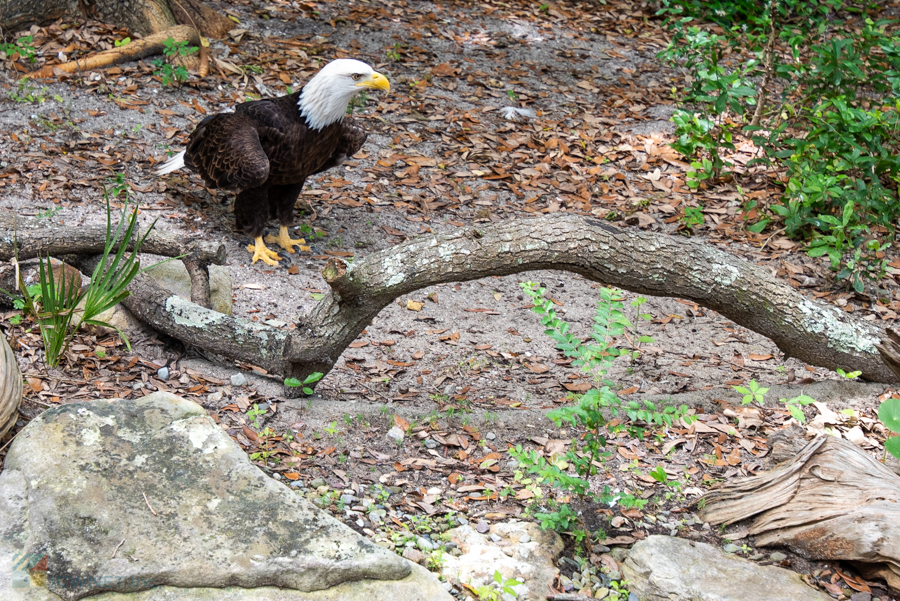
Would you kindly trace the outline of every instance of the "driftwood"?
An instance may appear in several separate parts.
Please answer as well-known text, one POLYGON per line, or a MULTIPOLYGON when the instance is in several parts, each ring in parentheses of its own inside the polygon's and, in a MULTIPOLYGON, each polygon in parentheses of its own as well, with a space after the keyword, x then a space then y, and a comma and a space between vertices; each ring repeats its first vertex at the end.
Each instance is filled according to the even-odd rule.
POLYGON ((22 375, 13 352, 4 337, 0 334, 0 440, 13 427, 17 420, 18 410, 22 400, 23 384, 22 375))
MULTIPOLYGON (((554 269, 575 272, 595 281, 643 294, 690 299, 772 339, 784 353, 814 365, 860 371, 866 379, 892 383, 899 379, 882 361, 875 346, 884 334, 882 328, 827 305, 812 301, 794 289, 777 281, 769 271, 702 242, 675 236, 617 229, 605 222, 568 215, 555 215, 529 219, 515 219, 482 228, 464 228, 446 235, 422 237, 370 255, 350 265, 331 258, 322 273, 331 290, 292 332, 215 312, 173 296, 146 277, 135 278, 126 306, 149 326, 193 346, 258 365, 275 374, 302 379, 314 372, 328 373, 344 350, 382 309, 397 298, 432 285, 542 269, 554 269)), ((220 262, 220 248, 178 243, 154 231, 144 250, 169 256, 175 253, 196 252, 199 259, 191 277, 203 281, 203 263, 220 262)), ((43 239, 43 252, 74 252, 70 233, 50 232, 58 247, 43 239)), ((11 257, 12 233, 0 234, 0 258, 11 257)), ((20 257, 27 248, 24 236, 40 236, 30 231, 19 234, 20 257)))
POLYGON ((46 66, 29 74, 29 78, 47 78, 71 73, 88 71, 103 68, 124 62, 132 61, 148 56, 162 54, 164 50, 164 43, 170 38, 176 42, 186 41, 195 46, 200 45, 200 38, 197 30, 188 25, 176 25, 164 31, 140 39, 134 40, 123 46, 117 47, 91 55, 83 59, 73 60, 60 64, 46 66))
POLYGON ((900 502, 900 477, 851 442, 831 436, 820 436, 806 445, 796 457, 763 474, 724 484, 705 496, 705 505, 700 514, 701 519, 712 524, 729 524, 753 517, 749 532, 760 546, 783 546, 806 558, 821 560, 842 560, 854 562, 867 577, 883 577, 894 591, 900 592, 900 502))

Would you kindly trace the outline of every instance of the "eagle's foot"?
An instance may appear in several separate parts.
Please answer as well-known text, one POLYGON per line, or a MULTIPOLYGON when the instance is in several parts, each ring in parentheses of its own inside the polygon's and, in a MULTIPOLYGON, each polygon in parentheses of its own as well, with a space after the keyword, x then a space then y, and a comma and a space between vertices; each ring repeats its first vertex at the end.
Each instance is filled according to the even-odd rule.
POLYGON ((298 247, 300 251, 310 251, 309 246, 305 246, 305 239, 291 239, 287 227, 282 225, 280 228, 278 237, 272 236, 270 235, 265 238, 265 241, 271 243, 277 243, 286 251, 291 254, 295 254, 294 246, 298 247))
POLYGON ((269 249, 265 246, 262 236, 257 236, 255 239, 255 244, 251 244, 247 246, 247 250, 252 254, 252 263, 254 264, 261 259, 267 264, 271 266, 276 266, 281 259, 276 252, 269 249))

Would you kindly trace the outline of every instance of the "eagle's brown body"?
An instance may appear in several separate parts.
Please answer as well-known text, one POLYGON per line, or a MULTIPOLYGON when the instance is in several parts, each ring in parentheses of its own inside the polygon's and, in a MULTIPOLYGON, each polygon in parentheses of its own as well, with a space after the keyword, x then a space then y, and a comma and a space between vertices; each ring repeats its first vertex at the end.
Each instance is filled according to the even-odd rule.
POLYGON ((235 113, 220 113, 204 119, 192 133, 184 157, 184 165, 202 177, 208 187, 238 191, 234 208, 237 227, 255 238, 260 236, 268 219, 276 216, 283 227, 292 225, 294 205, 308 176, 339 165, 362 147, 367 137, 366 132, 350 119, 334 122, 319 130, 311 129, 297 106, 302 90, 293 94, 271 99, 248 102, 236 106, 235 113))

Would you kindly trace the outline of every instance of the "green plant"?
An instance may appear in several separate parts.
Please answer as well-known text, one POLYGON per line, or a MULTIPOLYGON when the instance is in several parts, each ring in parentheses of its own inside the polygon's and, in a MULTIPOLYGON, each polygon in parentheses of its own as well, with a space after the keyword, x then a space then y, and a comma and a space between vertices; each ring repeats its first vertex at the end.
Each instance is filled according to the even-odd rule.
MULTIPOLYGON (((602 287, 593 325, 592 343, 584 342, 569 332, 569 325, 556 314, 553 302, 545 298, 545 289, 527 281, 521 286, 534 303, 532 310, 539 315, 546 334, 556 341, 556 347, 573 360, 572 365, 592 374, 598 385, 582 394, 572 395, 575 404, 550 411, 547 416, 559 426, 565 424, 584 432, 576 438, 564 455, 546 458, 534 451, 526 451, 518 444, 509 454, 517 459, 523 472, 537 475, 536 481, 557 489, 562 496, 576 495, 583 501, 590 500, 607 503, 616 502, 624 506, 635 507, 647 502, 628 494, 613 494, 607 486, 598 494, 592 491, 587 478, 597 473, 601 460, 610 455, 602 449, 607 445, 605 435, 607 424, 604 409, 617 416, 621 411, 632 421, 640 420, 648 424, 671 425, 675 419, 686 415, 687 407, 668 407, 660 413, 650 401, 623 403, 612 390, 613 382, 605 377, 607 370, 619 356, 632 356, 633 351, 615 348, 612 340, 633 326, 625 317, 619 291, 602 287)), ((570 534, 580 542, 587 534, 581 523, 581 518, 567 503, 549 499, 545 506, 547 510, 534 513, 543 528, 550 528, 570 534)), ((521 475, 517 472, 516 479, 520 481, 521 475)))
POLYGON ((846 379, 852 380, 858 378, 862 372, 860 371, 845 372, 843 369, 837 367, 836 372, 837 374, 846 379))
POLYGON ((806 395, 800 395, 791 399, 781 398, 780 402, 785 403, 788 410, 793 418, 801 423, 805 423, 805 417, 801 407, 814 403, 814 399, 806 395))
POLYGON ((324 377, 324 374, 320 372, 314 372, 309 375, 302 381, 296 378, 288 378, 284 380, 284 385, 290 387, 300 387, 304 395, 312 395, 314 391, 311 385, 316 383, 324 377))
POLYGON ((27 103, 38 104, 43 103, 46 99, 46 95, 48 88, 44 87, 39 90, 36 86, 32 85, 27 77, 23 77, 16 83, 16 89, 9 92, 10 99, 17 103, 27 103))
POLYGON ((748 383, 748 387, 736 386, 731 387, 743 395, 742 401, 742 405, 746 405, 756 401, 759 405, 764 405, 764 397, 769 389, 760 387, 758 383, 754 380, 752 380, 748 383))
MULTIPOLYGON (((57 281, 48 258, 39 260, 40 293, 32 294, 33 288, 21 284, 24 300, 24 310, 35 317, 41 332, 48 366, 56 367, 80 327, 85 324, 115 329, 130 350, 130 344, 124 333, 116 327, 98 319, 98 315, 111 308, 129 296, 127 288, 134 277, 142 271, 138 257, 138 252, 146 237, 155 225, 155 221, 142 236, 136 237, 137 213, 136 207, 129 216, 127 194, 122 218, 113 233, 110 212, 110 190, 104 186, 107 216, 106 242, 100 260, 92 272, 90 284, 82 290, 80 279, 65 275, 57 281), (135 238, 134 250, 126 255, 127 244, 121 242, 135 238), (112 253, 118 244, 118 251, 112 253)), ((112 187, 113 196, 118 196, 117 187, 112 187)))
POLYGON ((774 3, 751 0, 664 0, 660 13, 668 16, 666 24, 674 33, 671 45, 659 56, 691 73, 691 82, 682 99, 700 113, 675 112, 678 140, 672 147, 689 157, 702 154, 686 178, 691 188, 728 166, 719 162, 720 148, 733 148, 725 132, 742 133, 764 152, 747 164, 776 164, 786 171, 787 186, 781 201, 768 205, 772 218, 759 209, 760 221, 747 228, 758 234, 774 220, 780 220, 788 237, 809 242, 810 256, 829 256, 831 268, 857 292, 863 292, 866 281, 883 277, 887 267, 884 252, 900 218, 898 187, 900 180, 900 101, 900 41, 890 20, 872 21, 856 5, 842 0, 780 0, 774 3), (781 98, 781 107, 767 107, 766 97, 781 98), (702 21, 716 23, 720 33, 709 33, 702 21), (722 57, 727 53, 729 64, 723 69, 722 57))
POLYGON ((114 46, 117 47, 121 47, 126 45, 131 42, 131 38, 130 37, 126 37, 121 40, 115 40, 114 42, 114 46))
POLYGON ((247 410, 246 414, 250 419, 253 423, 257 430, 259 429, 259 417, 267 412, 267 408, 260 408, 258 404, 254 404, 253 407, 247 410))
POLYGON ((336 421, 332 421, 329 425, 324 428, 325 432, 330 435, 332 436, 336 434, 338 430, 336 421))
MULTIPOLYGON (((889 431, 896 434, 900 434, 900 399, 893 398, 889 398, 881 403, 878 413, 878 417, 889 431)), ((884 444, 885 450, 885 455, 882 461, 888 452, 900 460, 900 436, 891 436, 886 439, 884 444)))
POLYGON ((518 599, 518 595, 514 588, 522 583, 514 579, 504 579, 498 570, 495 570, 493 582, 488 585, 481 586, 474 589, 479 596, 479 601, 500 601, 504 595, 509 595, 514 599, 518 599))
POLYGON ((189 74, 183 63, 173 67, 171 63, 173 61, 183 62, 180 60, 198 51, 199 47, 189 46, 187 41, 176 41, 171 37, 163 42, 165 58, 156 59, 153 63, 159 70, 153 74, 161 77, 162 85, 171 85, 177 82, 182 82, 188 80, 189 74))
POLYGON ((395 43, 392 50, 388 50, 386 54, 389 61, 395 62, 399 62, 401 59, 401 55, 400 53, 401 47, 399 43, 395 43))
POLYGON ((17 38, 15 42, 7 42, 9 43, 0 42, 0 52, 5 53, 10 59, 23 58, 31 62, 35 62, 35 50, 33 44, 33 36, 28 35, 17 38))
POLYGON ((705 220, 702 208, 698 207, 684 207, 684 214, 679 220, 689 229, 705 224, 705 220))

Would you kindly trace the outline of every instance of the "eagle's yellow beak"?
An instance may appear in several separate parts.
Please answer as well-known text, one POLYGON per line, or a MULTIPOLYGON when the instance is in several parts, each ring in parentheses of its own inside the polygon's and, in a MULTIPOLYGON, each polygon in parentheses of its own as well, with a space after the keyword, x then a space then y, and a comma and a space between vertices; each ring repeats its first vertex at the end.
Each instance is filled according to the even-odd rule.
POLYGON ((379 73, 374 72, 370 80, 363 81, 356 84, 358 86, 384 90, 386 91, 390 91, 390 84, 387 78, 379 73))

